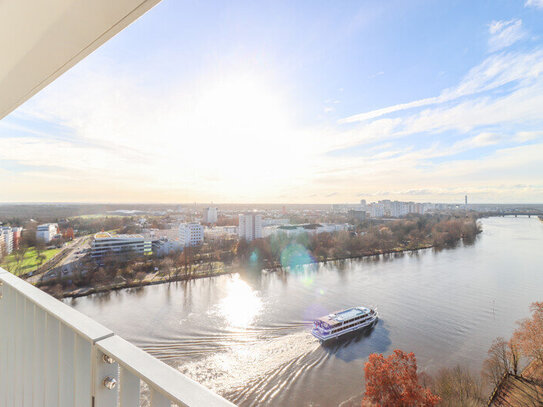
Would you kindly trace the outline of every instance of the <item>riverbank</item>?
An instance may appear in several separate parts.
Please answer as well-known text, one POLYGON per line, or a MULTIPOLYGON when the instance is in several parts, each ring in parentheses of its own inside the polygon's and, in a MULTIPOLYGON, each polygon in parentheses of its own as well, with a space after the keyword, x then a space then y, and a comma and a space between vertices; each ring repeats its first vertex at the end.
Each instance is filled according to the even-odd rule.
MULTIPOLYGON (((75 298, 84 297, 89 295, 103 293, 125 289, 142 287, 152 285, 164 284, 173 282, 186 281, 223 275, 238 273, 242 266, 235 266, 225 267, 218 271, 177 275, 172 276, 162 275, 158 272, 148 274, 144 279, 135 281, 115 281, 110 284, 106 284, 93 287, 82 287, 75 289, 59 291, 58 285, 46 285, 40 286, 41 289, 58 298, 75 298)), ((432 245, 426 244, 413 248, 397 248, 386 251, 381 251, 369 254, 322 259, 317 261, 301 264, 298 266, 304 266, 314 264, 324 264, 329 262, 360 259, 384 255, 388 255, 409 252, 414 252, 427 249, 436 248, 432 245)), ((278 272, 286 269, 280 264, 276 264, 262 269, 263 271, 272 272, 278 272)))

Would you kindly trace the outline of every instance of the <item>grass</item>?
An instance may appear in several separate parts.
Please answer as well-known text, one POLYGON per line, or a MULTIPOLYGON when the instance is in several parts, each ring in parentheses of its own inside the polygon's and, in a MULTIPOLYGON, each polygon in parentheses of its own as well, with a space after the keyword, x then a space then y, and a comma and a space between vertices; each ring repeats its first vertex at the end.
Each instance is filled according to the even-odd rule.
MULTIPOLYGON (((20 275, 33 271, 37 269, 39 265, 38 258, 37 260, 38 254, 34 248, 29 248, 25 254, 24 258, 21 264, 15 274, 20 275)), ((51 249, 42 251, 42 255, 46 257, 42 264, 44 264, 57 254, 61 249, 51 249)), ((12 253, 11 255, 7 256, 2 263, 2 267, 8 270, 11 266, 15 267, 15 257, 12 253)))

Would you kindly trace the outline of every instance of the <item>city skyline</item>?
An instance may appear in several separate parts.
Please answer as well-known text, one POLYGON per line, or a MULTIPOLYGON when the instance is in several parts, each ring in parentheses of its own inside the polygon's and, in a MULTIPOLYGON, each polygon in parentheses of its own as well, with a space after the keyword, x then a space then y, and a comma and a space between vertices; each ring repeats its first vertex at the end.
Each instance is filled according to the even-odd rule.
POLYGON ((462 202, 466 193, 472 203, 543 203, 543 117, 543 35, 541 1, 498 1, 489 6, 466 2, 448 6, 425 1, 381 4, 351 2, 333 6, 323 3, 275 3, 267 6, 236 3, 183 4, 166 0, 0 122, 0 189, 3 202, 145 202, 331 203, 386 199, 421 202, 462 202))

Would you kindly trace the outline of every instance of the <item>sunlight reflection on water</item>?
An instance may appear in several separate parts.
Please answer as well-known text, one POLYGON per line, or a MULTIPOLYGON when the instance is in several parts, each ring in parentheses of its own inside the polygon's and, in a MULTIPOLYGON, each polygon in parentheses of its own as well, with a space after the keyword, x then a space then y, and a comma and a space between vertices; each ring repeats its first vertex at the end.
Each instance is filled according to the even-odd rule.
POLYGON ((253 322, 255 318, 260 312, 262 308, 262 302, 256 290, 254 290, 236 274, 227 283, 226 287, 227 295, 218 305, 219 314, 224 318, 228 326, 232 328, 247 328, 253 322))

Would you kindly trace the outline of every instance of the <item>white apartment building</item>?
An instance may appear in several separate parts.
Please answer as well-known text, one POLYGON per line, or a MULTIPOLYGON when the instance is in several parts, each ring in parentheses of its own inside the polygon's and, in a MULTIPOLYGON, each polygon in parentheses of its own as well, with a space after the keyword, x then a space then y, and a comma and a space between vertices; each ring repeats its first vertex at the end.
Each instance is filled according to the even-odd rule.
POLYGON ((370 213, 372 218, 376 218, 385 216, 385 208, 384 204, 378 203, 372 203, 370 206, 370 213))
POLYGON ((3 253, 4 253, 8 255, 12 253, 13 249, 13 232, 11 227, 1 227, 0 230, 0 238, 3 242, 2 249, 3 253))
POLYGON ((218 218, 218 209, 215 207, 209 207, 204 209, 203 218, 203 222, 206 223, 216 223, 218 218))
POLYGON ((151 241, 146 241, 142 235, 132 234, 133 235, 125 234, 115 235, 105 232, 95 234, 91 247, 91 258, 100 258, 106 255, 111 254, 117 255, 126 254, 145 255, 151 252, 151 241))
POLYGON ((239 218, 238 235, 240 239, 244 239, 250 241, 263 237, 262 232, 262 215, 258 214, 239 214, 239 218))
POLYGON ((40 225, 37 227, 36 236, 37 240, 40 240, 46 242, 44 243, 49 243, 58 233, 58 224, 54 223, 47 223, 49 224, 44 224, 40 225))
POLYGON ((180 242, 183 247, 193 246, 197 246, 203 243, 204 239, 204 230, 203 226, 197 223, 184 223, 179 226, 179 238, 180 242))

